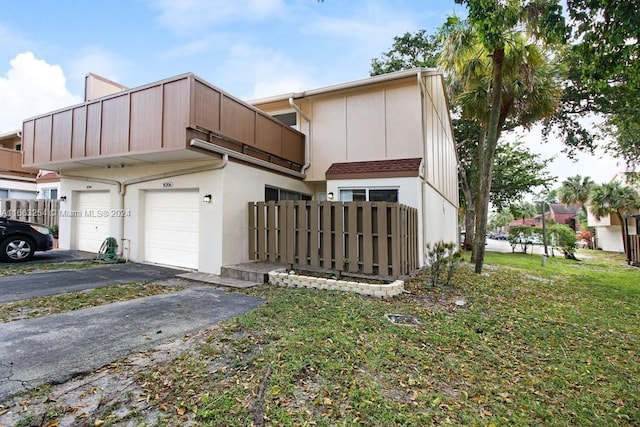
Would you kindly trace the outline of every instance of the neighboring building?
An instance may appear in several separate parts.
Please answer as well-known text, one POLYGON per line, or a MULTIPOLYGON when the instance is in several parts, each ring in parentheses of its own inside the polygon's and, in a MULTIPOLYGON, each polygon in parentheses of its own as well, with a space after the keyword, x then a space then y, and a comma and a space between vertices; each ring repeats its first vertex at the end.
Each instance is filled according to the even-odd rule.
MULTIPOLYGON (((567 225, 575 231, 576 231, 576 216, 578 211, 578 207, 567 206, 557 203, 550 203, 545 214, 545 220, 552 221, 557 224, 567 225)), ((525 218, 523 223, 523 218, 515 219, 509 223, 507 227, 527 225, 534 227, 542 228, 542 215, 538 214, 532 218, 525 218)))
POLYGON ((442 240, 457 243, 458 209, 457 161, 443 78, 436 70, 415 69, 304 92, 288 94, 245 103, 190 73, 129 90, 88 74, 86 88, 101 88, 98 94, 87 94, 85 103, 25 120, 23 125, 24 165, 61 173, 59 247, 96 252, 106 237, 116 237, 128 259, 193 269, 218 274, 222 266, 248 261, 248 203, 272 200, 394 200, 418 209, 419 260, 422 264, 424 243, 442 240))
MULTIPOLYGON (((595 228, 596 246, 599 249, 612 252, 624 253, 624 244, 622 234, 622 225, 618 217, 615 213, 604 216, 600 218, 596 218, 588 208, 588 225, 595 228)), ((609 182, 619 182, 626 185, 626 173, 617 173, 609 182)))
POLYGON ((46 200, 58 199, 59 190, 60 186, 60 176, 57 172, 47 171, 40 171, 36 179, 37 187, 37 198, 40 199, 48 199, 46 200))
POLYGON ((23 167, 22 163, 21 142, 21 131, 8 132, 0 135, 0 199, 35 199, 37 194, 36 177, 38 173, 38 169, 27 168, 23 167))

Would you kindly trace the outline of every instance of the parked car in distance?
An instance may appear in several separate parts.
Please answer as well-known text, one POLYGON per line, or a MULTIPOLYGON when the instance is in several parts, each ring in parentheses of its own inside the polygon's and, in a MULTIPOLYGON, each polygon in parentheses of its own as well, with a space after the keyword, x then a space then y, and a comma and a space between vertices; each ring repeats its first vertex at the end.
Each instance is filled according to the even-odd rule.
POLYGON ((46 251, 53 248, 53 237, 49 229, 44 225, 14 220, 3 217, 0 220, 0 260, 7 262, 22 262, 30 260, 36 251, 46 251))
POLYGON ((541 237, 537 236, 530 236, 528 239, 528 244, 541 245, 543 244, 543 241, 541 237))

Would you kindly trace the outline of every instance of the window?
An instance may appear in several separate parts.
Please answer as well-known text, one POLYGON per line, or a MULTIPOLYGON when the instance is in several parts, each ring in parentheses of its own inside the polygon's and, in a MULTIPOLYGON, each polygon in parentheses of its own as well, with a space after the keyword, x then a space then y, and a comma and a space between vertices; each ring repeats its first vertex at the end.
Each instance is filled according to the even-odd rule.
POLYGON ((311 196, 307 194, 297 192, 278 188, 273 187, 265 186, 265 202, 272 201, 297 200, 311 200, 311 196))
POLYGON ((16 145, 15 143, 14 149, 17 151, 21 151, 21 143, 17 143, 16 145))
POLYGON ((371 201, 398 202, 398 189, 369 189, 366 188, 362 189, 340 189, 340 201, 371 201))
POLYGON ((41 190, 42 198, 45 199, 57 199, 58 197, 58 189, 56 188, 45 188, 41 190))
POLYGON ((297 129, 297 114, 294 112, 288 112, 286 113, 276 114, 272 115, 272 117, 280 121, 286 125, 291 127, 295 129, 297 129))

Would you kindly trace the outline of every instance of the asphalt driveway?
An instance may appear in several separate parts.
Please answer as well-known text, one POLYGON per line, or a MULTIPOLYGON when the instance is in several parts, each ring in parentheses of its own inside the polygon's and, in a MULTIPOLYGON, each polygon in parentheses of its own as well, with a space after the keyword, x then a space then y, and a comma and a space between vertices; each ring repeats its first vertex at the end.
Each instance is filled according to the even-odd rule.
MULTIPOLYGON (((261 305, 262 299, 203 286, 194 286, 181 291, 142 298, 49 316, 0 324, 0 403, 13 395, 47 383, 61 383, 79 374, 87 373, 139 351, 148 350, 166 341, 213 326, 222 320, 245 313, 261 305)), ((61 293, 132 281, 165 279, 173 277, 182 271, 162 267, 133 263, 100 266, 83 270, 59 271, 0 277, 0 302, 61 293)))

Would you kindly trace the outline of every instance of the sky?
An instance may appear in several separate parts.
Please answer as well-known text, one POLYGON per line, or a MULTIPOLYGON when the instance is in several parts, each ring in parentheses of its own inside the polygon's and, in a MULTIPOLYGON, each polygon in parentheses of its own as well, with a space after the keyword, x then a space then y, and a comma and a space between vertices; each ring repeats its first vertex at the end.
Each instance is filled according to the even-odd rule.
MULTIPOLYGON (((394 36, 423 29, 432 34, 450 15, 466 16, 465 9, 451 0, 324 0, 164 0, 22 0, 4 2, 0 16, 0 134, 21 128, 23 119, 81 102, 85 74, 92 72, 129 87, 136 87, 187 72, 192 72, 214 85, 242 99, 247 100, 317 88, 364 78, 369 76, 371 61, 391 48, 394 36)), ((578 156, 578 163, 568 160, 561 152, 561 142, 540 143, 539 131, 519 132, 530 148, 545 158, 556 157, 549 170, 559 180, 578 174, 591 177, 597 182, 608 182, 622 166, 609 157, 578 156)))

